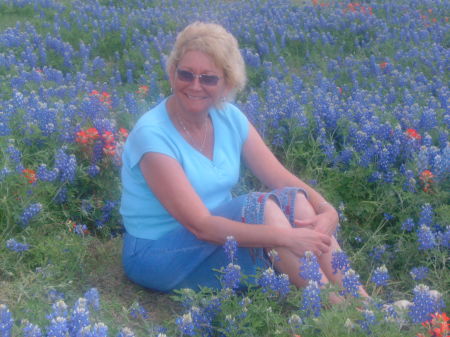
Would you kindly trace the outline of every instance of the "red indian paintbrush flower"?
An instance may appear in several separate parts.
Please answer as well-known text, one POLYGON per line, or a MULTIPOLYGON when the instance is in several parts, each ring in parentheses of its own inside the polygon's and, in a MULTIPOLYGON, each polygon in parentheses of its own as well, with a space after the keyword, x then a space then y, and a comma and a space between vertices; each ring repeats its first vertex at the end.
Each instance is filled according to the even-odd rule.
POLYGON ((22 172, 29 183, 32 184, 37 181, 36 172, 34 170, 30 169, 23 169, 22 172))

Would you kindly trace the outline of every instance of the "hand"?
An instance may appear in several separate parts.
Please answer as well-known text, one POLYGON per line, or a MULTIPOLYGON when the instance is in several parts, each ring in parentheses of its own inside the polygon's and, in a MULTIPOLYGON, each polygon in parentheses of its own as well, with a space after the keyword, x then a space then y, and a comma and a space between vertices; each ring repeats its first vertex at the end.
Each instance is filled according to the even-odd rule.
POLYGON ((337 213, 334 209, 320 214, 318 214, 308 219, 300 220, 294 219, 294 224, 298 227, 305 228, 311 228, 320 233, 326 234, 331 237, 335 233, 338 223, 339 219, 337 213))
POLYGON ((320 256, 323 254, 328 252, 330 248, 332 242, 329 236, 309 228, 292 228, 292 232, 287 239, 291 239, 290 240, 287 246, 294 254, 300 257, 304 255, 306 251, 312 251, 316 256, 320 256))

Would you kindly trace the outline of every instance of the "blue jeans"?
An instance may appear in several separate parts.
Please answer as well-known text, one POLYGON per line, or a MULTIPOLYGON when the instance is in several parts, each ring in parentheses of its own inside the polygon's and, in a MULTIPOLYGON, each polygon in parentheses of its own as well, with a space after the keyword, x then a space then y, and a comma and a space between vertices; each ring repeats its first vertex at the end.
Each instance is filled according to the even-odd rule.
MULTIPOLYGON (((182 226, 156 240, 140 239, 126 233, 124 237, 123 253, 122 258, 125 272, 132 281, 145 287, 163 292, 167 292, 175 289, 190 288, 197 290, 201 287, 207 287, 219 289, 221 285, 218 272, 213 271, 224 267, 229 263, 222 246, 197 239, 189 230, 182 226)), ((244 222, 251 224, 263 224, 265 203, 271 195, 279 204, 292 225, 294 218, 294 205, 297 192, 305 192, 298 188, 291 188, 287 187, 266 193, 254 192, 240 196, 221 206, 211 211, 213 215, 225 217, 232 220, 244 222)), ((267 267, 269 263, 262 248, 251 248, 239 247, 235 263, 240 265, 242 274, 249 276, 256 275, 258 269, 267 267)), ((254 278, 249 277, 248 282, 254 283, 254 278)))

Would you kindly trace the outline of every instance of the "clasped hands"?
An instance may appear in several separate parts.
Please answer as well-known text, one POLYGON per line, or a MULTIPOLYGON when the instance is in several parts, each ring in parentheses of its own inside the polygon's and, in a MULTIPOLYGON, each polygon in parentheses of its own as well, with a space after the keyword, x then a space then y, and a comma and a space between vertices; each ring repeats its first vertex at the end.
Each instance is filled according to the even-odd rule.
POLYGON ((322 213, 315 215, 310 218, 303 220, 294 220, 294 225, 297 226, 293 228, 294 232, 300 236, 297 243, 297 247, 294 248, 294 254, 303 256, 306 251, 312 251, 315 255, 319 257, 323 254, 329 252, 332 241, 331 237, 335 234, 339 219, 337 212, 333 208, 322 213))

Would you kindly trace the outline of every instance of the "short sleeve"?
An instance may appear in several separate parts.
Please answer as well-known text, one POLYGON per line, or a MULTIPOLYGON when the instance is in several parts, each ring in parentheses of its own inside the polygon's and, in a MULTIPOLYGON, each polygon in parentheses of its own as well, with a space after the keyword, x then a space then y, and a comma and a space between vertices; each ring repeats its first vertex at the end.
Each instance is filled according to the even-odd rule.
POLYGON ((229 114, 231 121, 231 125, 236 128, 239 135, 240 135, 241 141, 241 145, 244 144, 248 137, 249 129, 249 123, 248 119, 245 115, 239 108, 234 105, 230 103, 226 112, 225 113, 229 114))
POLYGON ((166 134, 163 130, 163 126, 160 127, 156 126, 142 126, 133 130, 133 132, 128 137, 124 152, 129 158, 125 158, 131 168, 138 164, 144 154, 150 152, 155 152, 164 154, 176 159, 178 159, 178 150, 174 143, 166 134))

